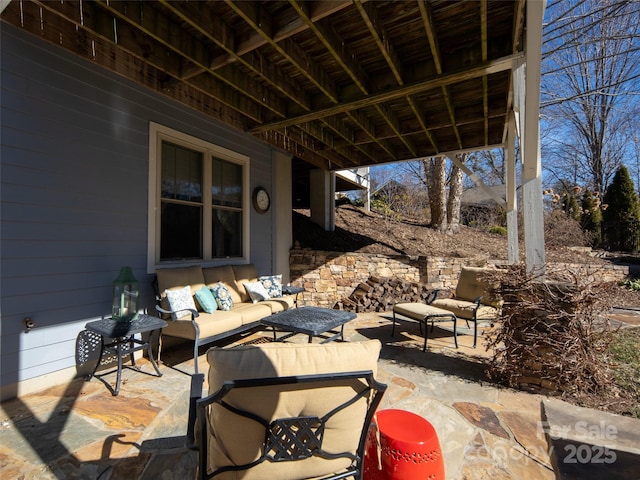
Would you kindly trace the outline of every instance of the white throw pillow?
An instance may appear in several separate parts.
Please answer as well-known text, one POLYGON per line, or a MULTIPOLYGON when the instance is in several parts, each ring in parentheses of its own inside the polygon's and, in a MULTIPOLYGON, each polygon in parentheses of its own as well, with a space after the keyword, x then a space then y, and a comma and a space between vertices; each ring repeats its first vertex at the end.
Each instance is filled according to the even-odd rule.
POLYGON ((180 289, 169 290, 165 290, 166 295, 169 303, 170 309, 175 313, 172 313, 172 319, 176 320, 185 315, 189 314, 189 311, 183 309, 191 309, 196 310, 194 299, 189 286, 187 286, 180 289))
POLYGON ((258 282, 244 282, 243 284, 253 303, 257 303, 257 302, 270 299, 269 294, 261 282, 257 281, 258 282))

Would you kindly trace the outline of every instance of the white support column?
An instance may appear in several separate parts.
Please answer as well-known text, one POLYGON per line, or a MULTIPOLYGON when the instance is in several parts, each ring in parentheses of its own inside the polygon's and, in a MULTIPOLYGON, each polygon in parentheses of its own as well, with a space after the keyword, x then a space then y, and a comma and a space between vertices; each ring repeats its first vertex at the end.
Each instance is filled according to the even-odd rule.
POLYGON ((273 157, 273 184, 274 186, 272 194, 273 199, 272 203, 275 208, 273 222, 273 232, 274 237, 273 246, 273 271, 283 274, 282 282, 287 285, 290 281, 290 273, 289 254, 293 244, 292 221, 292 190, 291 167, 291 155, 274 150, 273 157))
POLYGON ((310 170, 310 200, 311 220, 322 227, 326 231, 335 231, 335 173, 319 169, 310 170))
POLYGON ((516 136, 515 127, 515 115, 511 111, 508 121, 506 157, 506 194, 508 245, 508 260, 509 264, 515 264, 519 262, 518 227, 517 208, 517 188, 515 146, 515 140, 516 136))
POLYGON ((365 191, 364 207, 367 212, 371 212, 371 191, 369 186, 365 191))
POLYGON ((544 227, 539 128, 542 25, 546 1, 528 1, 526 5, 526 19, 525 60, 526 64, 525 77, 524 120, 522 152, 522 171, 523 205, 525 244, 525 259, 528 272, 544 273, 545 263, 544 227))

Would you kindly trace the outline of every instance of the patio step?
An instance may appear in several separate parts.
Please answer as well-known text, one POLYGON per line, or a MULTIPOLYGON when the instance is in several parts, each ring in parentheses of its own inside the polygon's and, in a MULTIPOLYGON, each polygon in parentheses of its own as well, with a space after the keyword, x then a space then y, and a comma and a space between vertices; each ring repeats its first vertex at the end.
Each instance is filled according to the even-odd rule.
POLYGON ((636 419, 572 405, 556 399, 546 399, 542 401, 543 417, 543 425, 551 452, 552 463, 558 478, 569 480, 636 480, 640 479, 640 420, 636 419))

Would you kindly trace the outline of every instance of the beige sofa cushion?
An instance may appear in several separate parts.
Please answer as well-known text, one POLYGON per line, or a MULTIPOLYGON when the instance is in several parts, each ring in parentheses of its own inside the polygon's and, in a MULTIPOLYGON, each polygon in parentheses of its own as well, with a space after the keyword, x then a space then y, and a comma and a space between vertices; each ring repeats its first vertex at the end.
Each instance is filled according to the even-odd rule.
POLYGON ((165 295, 164 291, 168 289, 170 290, 179 289, 190 285, 193 294, 205 284, 205 280, 201 266, 190 266, 192 267, 168 268, 159 269, 156 271, 157 276, 159 291, 161 295, 165 295))
MULTIPOLYGON (((206 285, 201 266, 192 266, 191 267, 165 268, 156 270, 158 284, 158 288, 161 300, 160 306, 166 310, 170 310, 170 306, 166 296, 166 290, 177 290, 190 285, 192 295, 203 286, 206 285)), ((170 319, 170 316, 165 317, 170 319)))
MULTIPOLYGON (((243 325, 243 315, 233 310, 229 311, 222 311, 218 310, 212 313, 201 312, 196 319, 200 332, 200 338, 204 338, 228 332, 243 325)), ((163 335, 173 336, 191 340, 195 340, 195 331, 192 325, 190 314, 177 320, 167 322, 168 324, 162 331, 163 335)))
POLYGON ((223 265, 225 266, 207 267, 202 269, 205 283, 209 288, 220 282, 224 284, 230 291, 234 304, 243 302, 242 297, 237 287, 234 271, 232 265, 223 265))
MULTIPOLYGON (((210 392, 216 391, 225 380, 366 370, 376 371, 381 345, 378 340, 362 342, 336 342, 325 344, 299 344, 273 343, 224 349, 216 348, 208 349, 207 358, 210 366, 208 379, 210 392)), ((354 395, 353 383, 342 386, 334 386, 321 392, 317 389, 303 390, 297 386, 286 389, 271 387, 261 389, 259 393, 252 389, 234 392, 226 398, 228 402, 239 408, 252 411, 270 422, 273 418, 293 417, 301 415, 323 416, 336 405, 354 395)), ((218 468, 223 465, 247 463, 259 457, 259 448, 264 438, 264 428, 255 422, 230 413, 217 405, 212 405, 208 422, 209 434, 209 468, 218 468)), ((289 480, 319 476, 345 468, 351 463, 346 459, 330 460, 311 458, 303 461, 278 463, 265 462, 254 468, 243 473, 242 479, 268 479, 289 480)), ((339 452, 347 450, 354 451, 357 446, 366 409, 366 401, 362 399, 331 419, 325 433, 324 448, 328 451, 339 452)), ((215 478, 227 479, 238 478, 231 472, 215 478)))
POLYGON ((272 313, 275 313, 283 311, 293 307, 295 297, 291 295, 284 295, 284 296, 276 298, 271 299, 266 301, 260 302, 261 305, 268 305, 270 308, 272 313))
POLYGON ((251 264, 247 264, 245 265, 234 265, 232 266, 235 278, 235 287, 239 294, 243 302, 251 302, 251 299, 244 285, 245 282, 257 282, 257 271, 255 265, 251 264))

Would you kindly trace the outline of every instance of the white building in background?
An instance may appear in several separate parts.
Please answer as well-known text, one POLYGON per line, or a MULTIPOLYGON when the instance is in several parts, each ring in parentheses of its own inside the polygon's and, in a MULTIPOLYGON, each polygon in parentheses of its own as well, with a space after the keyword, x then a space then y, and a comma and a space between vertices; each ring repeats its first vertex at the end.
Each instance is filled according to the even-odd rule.
POLYGON ((364 190, 364 206, 368 212, 370 209, 370 174, 369 167, 362 167, 354 169, 336 171, 336 194, 340 192, 356 190, 364 190))

